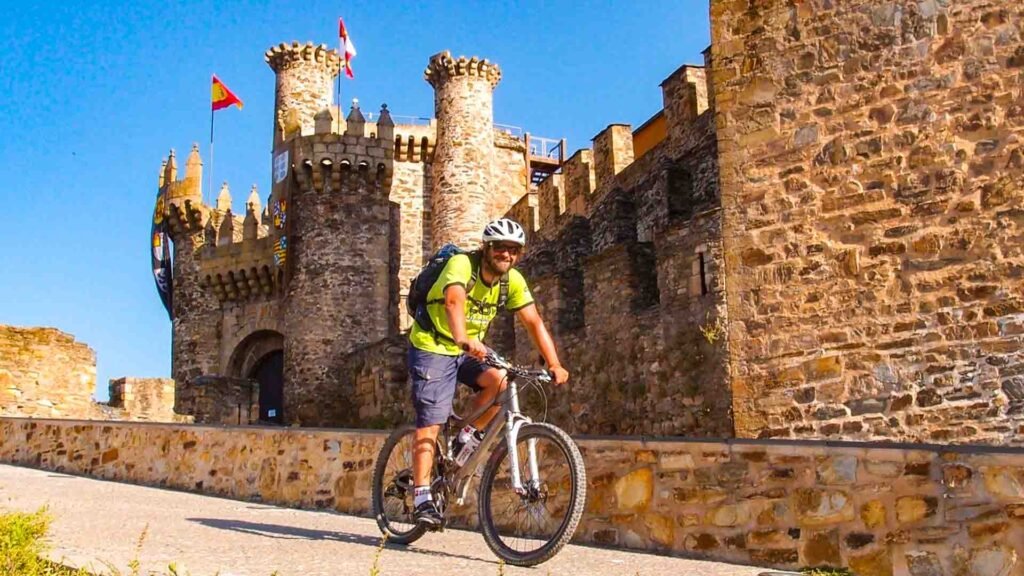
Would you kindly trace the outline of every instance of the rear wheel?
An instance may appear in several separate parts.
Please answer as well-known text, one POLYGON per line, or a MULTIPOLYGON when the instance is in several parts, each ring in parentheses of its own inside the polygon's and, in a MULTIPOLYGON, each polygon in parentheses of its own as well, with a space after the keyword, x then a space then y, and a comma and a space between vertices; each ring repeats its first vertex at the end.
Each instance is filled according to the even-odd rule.
POLYGON ((576 445, 564 431, 549 424, 535 423, 522 426, 517 437, 516 447, 522 490, 518 491, 512 487, 507 441, 495 448, 482 475, 479 496, 479 515, 485 540, 495 554, 511 565, 530 566, 544 562, 557 554, 572 537, 583 513, 585 501, 586 474, 582 457, 576 445), (534 447, 540 479, 531 482, 528 454, 531 443, 534 447))
POLYGON ((372 507, 374 516, 380 529, 390 543, 409 544, 419 539, 426 532, 426 528, 417 524, 414 517, 413 470, 412 466, 416 427, 408 425, 396 430, 385 442, 379 454, 375 465, 372 490, 372 507))

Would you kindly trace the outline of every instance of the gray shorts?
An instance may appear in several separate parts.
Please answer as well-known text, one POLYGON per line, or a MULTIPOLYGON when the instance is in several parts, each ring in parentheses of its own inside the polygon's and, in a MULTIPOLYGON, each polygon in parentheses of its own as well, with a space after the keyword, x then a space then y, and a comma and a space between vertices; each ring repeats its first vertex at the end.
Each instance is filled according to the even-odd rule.
POLYGON ((468 355, 448 356, 425 351, 410 346, 407 358, 407 362, 412 383, 411 392, 416 415, 416 427, 422 427, 445 423, 453 412, 453 402, 456 390, 456 383, 461 382, 477 392, 481 390, 477 380, 489 367, 468 355))

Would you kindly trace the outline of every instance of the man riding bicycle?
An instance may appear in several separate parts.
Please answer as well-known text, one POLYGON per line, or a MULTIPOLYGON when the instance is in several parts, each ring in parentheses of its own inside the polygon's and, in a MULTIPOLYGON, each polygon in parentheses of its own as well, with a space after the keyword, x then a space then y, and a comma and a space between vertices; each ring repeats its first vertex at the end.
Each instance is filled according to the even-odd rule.
MULTIPOLYGON (((416 430, 413 462, 415 519, 420 524, 435 530, 442 525, 443 517, 434 502, 430 490, 431 474, 437 435, 451 414, 458 381, 475 390, 474 409, 492 404, 505 384, 505 372, 481 363, 487 352, 482 340, 490 323, 497 314, 499 301, 504 295, 506 308, 515 312, 549 367, 558 386, 568 381, 569 373, 560 365, 554 344, 535 305, 524 276, 513 267, 525 245, 525 234, 522 227, 513 220, 502 218, 487 224, 483 232, 481 250, 470 254, 456 254, 450 258, 426 296, 426 309, 433 326, 424 328, 417 320, 411 328, 408 363, 412 384, 412 396, 416 414, 416 430)), ((479 433, 497 413, 498 407, 494 406, 460 432, 456 440, 457 448, 480 442, 479 433)))

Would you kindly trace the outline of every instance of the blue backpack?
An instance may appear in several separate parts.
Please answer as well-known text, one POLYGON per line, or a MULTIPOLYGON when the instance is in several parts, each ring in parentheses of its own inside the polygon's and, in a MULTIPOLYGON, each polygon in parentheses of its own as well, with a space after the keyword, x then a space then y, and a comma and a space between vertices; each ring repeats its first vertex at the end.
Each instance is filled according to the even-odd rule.
MULTIPOLYGON (((406 301, 407 312, 419 324, 421 328, 436 334, 436 328, 427 311, 427 295, 438 279, 442 271, 450 258, 459 254, 467 254, 471 259, 473 272, 465 289, 468 294, 472 290, 479 275, 481 253, 477 251, 465 251, 451 243, 447 243, 438 250, 414 278, 410 282, 409 290, 406 301)), ((507 301, 509 280, 507 273, 500 278, 499 297, 497 304, 499 310, 504 309, 507 301)))

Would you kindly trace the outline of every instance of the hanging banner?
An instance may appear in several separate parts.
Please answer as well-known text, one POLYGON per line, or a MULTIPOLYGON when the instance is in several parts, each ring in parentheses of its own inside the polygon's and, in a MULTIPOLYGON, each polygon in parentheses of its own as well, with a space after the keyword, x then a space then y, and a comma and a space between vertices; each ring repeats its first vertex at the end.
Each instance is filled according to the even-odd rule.
POLYGON ((286 219, 286 215, 287 207, 286 200, 282 199, 278 199, 274 203, 271 210, 273 219, 274 228, 278 230, 284 230, 286 219))
POLYGON ((169 317, 173 320, 172 303, 172 291, 173 287, 172 278, 171 255, 165 215, 165 196, 163 191, 158 191, 151 230, 151 265, 157 289, 169 317))
POLYGON ((284 150, 283 152, 274 157, 273 162, 274 183, 280 183, 287 177, 289 168, 289 150, 284 150))
POLYGON ((275 264, 279 267, 284 266, 286 261, 287 249, 287 239, 285 236, 281 236, 278 240, 274 247, 274 258, 275 264))

